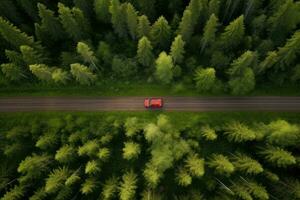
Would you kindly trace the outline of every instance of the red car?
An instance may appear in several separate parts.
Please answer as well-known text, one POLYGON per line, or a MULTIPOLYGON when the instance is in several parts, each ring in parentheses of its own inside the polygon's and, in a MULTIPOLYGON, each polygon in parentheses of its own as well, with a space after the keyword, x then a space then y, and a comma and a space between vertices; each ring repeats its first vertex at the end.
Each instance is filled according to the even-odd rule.
POLYGON ((144 104, 145 108, 150 109, 156 109, 154 108, 158 109, 163 107, 163 99, 161 98, 147 98, 144 100, 144 104))

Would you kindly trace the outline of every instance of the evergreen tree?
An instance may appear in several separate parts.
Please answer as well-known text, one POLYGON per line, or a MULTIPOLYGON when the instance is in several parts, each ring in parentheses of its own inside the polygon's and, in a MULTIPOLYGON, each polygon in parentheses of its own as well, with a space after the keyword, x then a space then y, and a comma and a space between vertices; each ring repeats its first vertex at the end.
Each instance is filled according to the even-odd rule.
POLYGON ((76 156, 76 151, 72 146, 68 145, 65 145, 63 146, 59 149, 56 151, 55 157, 55 160, 59 161, 61 163, 69 163, 74 160, 74 159, 76 156))
POLYGON ((22 69, 18 66, 12 63, 8 63, 6 64, 2 64, 1 67, 2 73, 4 74, 5 78, 6 78, 11 81, 20 81, 21 79, 26 77, 22 69))
POLYGON ((38 15, 36 7, 37 3, 37 1, 35 0, 17 0, 17 2, 20 6, 25 12, 33 21, 37 21, 38 19, 38 15))
POLYGON ((268 69, 272 68, 279 60, 279 59, 278 55, 276 51, 270 51, 272 52, 268 52, 267 56, 258 66, 257 73, 261 74, 265 73, 268 69))
POLYGON ((77 52, 81 57, 85 63, 90 64, 90 68, 94 71, 98 69, 97 65, 98 61, 99 60, 95 57, 94 53, 88 45, 83 42, 79 42, 77 45, 77 52))
POLYGON ((22 45, 20 48, 20 50, 22 54, 23 59, 26 63, 27 65, 36 64, 41 64, 45 62, 45 60, 42 56, 41 53, 40 53, 36 50, 29 46, 22 45))
POLYGON ((225 27, 225 31, 222 33, 221 38, 221 47, 225 49, 231 49, 236 47, 241 43, 244 38, 245 32, 244 20, 244 16, 243 15, 241 16, 230 23, 229 25, 225 27))
POLYGON ((152 20, 154 20, 156 16, 155 5, 157 3, 156 0, 148 1, 150 0, 141 0, 137 1, 137 2, 140 8, 141 12, 142 13, 146 16, 150 18, 152 20))
POLYGON ((81 189, 82 190, 80 190, 82 194, 87 195, 92 193, 96 190, 97 186, 97 183, 95 179, 93 178, 87 178, 83 184, 82 182, 81 189))
POLYGON ((184 186, 185 187, 191 185, 192 181, 192 178, 186 169, 182 168, 180 169, 179 169, 176 175, 176 177, 177 181, 180 186, 184 186))
POLYGON ((200 159, 197 154, 192 154, 186 159, 185 164, 185 166, 189 171, 190 174, 195 177, 199 177, 198 178, 203 176, 205 171, 204 166, 204 159, 200 159))
POLYGON ((195 27, 193 26, 197 25, 200 15, 201 11, 201 3, 203 3, 199 0, 191 0, 189 3, 188 7, 187 5, 187 10, 189 10, 192 15, 191 17, 192 21, 192 27, 195 27))
POLYGON ((93 140, 86 142, 86 143, 78 148, 78 154, 79 156, 83 156, 85 155, 90 157, 93 156, 97 155, 97 150, 98 152, 99 146, 97 140, 93 140))
POLYGON ((126 172, 122 177, 122 182, 120 186, 120 189, 119 194, 120 200, 130 200, 135 198, 136 191, 137 187, 137 175, 132 171, 128 171, 130 172, 126 172))
POLYGON ((178 34, 182 35, 182 39, 187 42, 189 42, 191 37, 193 33, 193 25, 192 12, 190 10, 186 9, 183 14, 183 16, 179 25, 178 34))
POLYGON ((98 162, 95 160, 90 160, 92 161, 88 161, 85 167, 85 173, 87 174, 94 175, 99 172, 101 171, 101 169, 98 162))
POLYGON ((183 40, 181 35, 178 35, 173 42, 171 46, 171 50, 170 55, 172 56, 174 64, 177 63, 181 64, 184 58, 185 49, 184 51, 185 42, 183 40))
POLYGON ((255 175, 263 172, 264 170, 261 164, 257 161, 253 159, 252 158, 240 153, 237 153, 234 157, 233 156, 234 160, 233 164, 236 170, 239 171, 243 172, 250 175, 255 175))
POLYGON ((172 58, 164 52, 162 52, 159 56, 156 61, 156 70, 155 75, 158 80, 164 84, 169 84, 171 81, 173 77, 173 73, 172 70, 174 66, 173 65, 172 58))
POLYGON ((47 7, 43 4, 39 3, 38 4, 39 15, 41 19, 41 29, 46 32, 55 40, 63 39, 64 37, 64 31, 62 26, 60 23, 58 18, 54 16, 54 12, 46 8, 47 7))
POLYGON ((129 160, 137 158, 141 152, 140 145, 136 143, 132 142, 127 142, 124 144, 123 153, 123 158, 127 160, 129 160))
POLYGON ((110 46, 105 42, 101 41, 98 46, 97 53, 96 53, 98 58, 102 58, 101 59, 106 66, 110 66, 112 61, 112 57, 113 58, 110 46))
POLYGON ((78 174, 78 172, 80 168, 78 169, 66 179, 65 184, 65 186, 69 187, 70 186, 74 185, 76 183, 80 180, 81 180, 81 179, 78 174))
POLYGON ((221 4, 220 0, 211 0, 210 2, 209 0, 208 11, 209 16, 213 15, 214 14, 216 16, 218 16, 220 9, 220 2, 221 4))
POLYGON ((120 4, 119 0, 112 0, 111 3, 110 8, 109 6, 109 11, 112 17, 111 16, 111 21, 115 32, 118 36, 122 38, 123 37, 127 37, 126 24, 126 17, 123 17, 127 15, 126 14, 124 10, 124 7, 120 4))
POLYGON ((167 20, 162 16, 158 18, 158 19, 153 25, 150 32, 150 36, 152 43, 155 46, 157 46, 162 49, 167 49, 169 46, 171 34, 171 29, 169 25, 167 20))
POLYGON ((196 82, 196 89, 200 92, 211 92, 214 90, 216 82, 216 72, 214 68, 208 68, 204 69, 200 68, 201 69, 196 70, 195 74, 195 78, 194 79, 196 82))
POLYGON ((90 85, 94 83, 96 81, 97 77, 97 76, 93 74, 91 70, 87 67, 83 65, 76 63, 75 64, 71 64, 71 73, 77 82, 78 82, 82 85, 90 85))
POLYGON ((144 36, 144 37, 141 38, 138 43, 137 56, 137 58, 140 64, 146 67, 150 67, 153 64, 154 56, 152 52, 153 49, 151 43, 148 39, 148 38, 144 36))
POLYGON ((49 176, 46 180, 45 191, 47 193, 54 193, 58 191, 64 184, 67 179, 70 175, 70 171, 65 167, 61 168, 59 168, 52 171, 49 176))
POLYGON ((132 39, 135 40, 137 37, 138 18, 138 14, 134 7, 133 8, 132 4, 128 3, 127 6, 126 12, 127 16, 127 24, 129 33, 132 39))
POLYGON ((104 200, 109 200, 114 198, 115 196, 116 198, 116 193, 118 189, 118 179, 116 177, 112 177, 105 181, 101 194, 101 195, 103 199, 104 200))
POLYGON ((138 38, 140 38, 145 37, 143 36, 149 37, 149 35, 151 28, 150 23, 147 17, 148 16, 143 15, 139 17, 138 16, 138 21, 137 32, 138 38))
POLYGON ((288 167, 288 166, 296 164, 296 160, 294 156, 289 152, 279 147, 267 146, 268 147, 264 147, 264 149, 260 151, 260 154, 262 154, 267 162, 271 163, 272 164, 277 167, 288 167))
POLYGON ((210 45, 213 45, 214 41, 215 41, 217 29, 218 23, 218 18, 214 15, 216 14, 212 14, 209 19, 206 23, 206 24, 204 28, 204 32, 203 37, 201 43, 202 43, 201 48, 201 52, 203 52, 206 47, 210 45))
POLYGON ((47 65, 43 64, 33 64, 35 65, 30 65, 29 68, 32 73, 41 81, 46 82, 48 83, 52 81, 52 71, 47 65))
POLYGON ((292 0, 286 0, 281 4, 271 17, 269 17, 268 22, 270 25, 270 32, 271 38, 279 43, 283 42, 285 38, 291 31, 295 29, 300 22, 300 8, 298 4, 292 0))
POLYGON ((17 49, 22 45, 34 46, 34 42, 33 38, 20 31, 17 27, 14 26, 9 22, 1 17, 0 18, 0 33, 4 39, 12 45, 17 49))
POLYGON ((94 10, 96 14, 97 19, 101 22, 106 23, 110 23, 111 17, 110 12, 109 14, 109 9, 111 1, 109 0, 95 0, 94 3, 94 10))
POLYGON ((124 125, 125 127, 126 132, 125 133, 127 137, 131 137, 135 136, 140 129, 139 119, 136 117, 130 117, 132 118, 127 118, 124 125))
POLYGON ((11 190, 5 193, 5 195, 0 199, 3 200, 18 200, 24 198, 25 194, 25 188, 26 187, 22 186, 15 185, 11 190))
POLYGON ((208 165, 209 167, 214 169, 215 171, 215 173, 222 175, 229 175, 235 171, 234 165, 231 163, 227 157, 221 154, 213 154, 210 160, 208 161, 208 165))
POLYGON ((107 161, 109 159, 110 155, 110 150, 107 148, 100 148, 97 157, 98 155, 98 158, 102 161, 107 161))
POLYGON ((55 69, 52 73, 52 78, 55 83, 60 84, 66 85, 67 83, 70 79, 69 73, 66 71, 61 70, 63 69, 55 69))
POLYGON ((245 125, 239 122, 235 121, 232 122, 226 125, 224 134, 225 134, 230 142, 235 142, 239 143, 247 141, 251 141, 255 140, 256 136, 255 132, 245 125))
POLYGON ((26 65, 26 64, 23 59, 22 54, 18 52, 10 50, 5 50, 5 53, 6 57, 10 62, 11 63, 15 64, 17 66, 22 67, 26 65))
POLYGON ((206 140, 211 141, 216 140, 218 136, 217 137, 216 131, 209 126, 207 125, 208 126, 203 126, 201 129, 201 134, 206 140))

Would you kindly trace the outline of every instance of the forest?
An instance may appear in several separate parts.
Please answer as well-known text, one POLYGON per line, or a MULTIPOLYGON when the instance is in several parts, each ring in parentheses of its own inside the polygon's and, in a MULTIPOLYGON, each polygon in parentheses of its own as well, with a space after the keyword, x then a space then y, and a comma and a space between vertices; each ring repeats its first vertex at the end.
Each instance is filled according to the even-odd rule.
POLYGON ((150 0, 64 0, 57 1, 40 0, 0 0, 0 88, 7 88, 11 86, 38 85, 42 91, 44 87, 55 87, 62 88, 70 85, 91 87, 119 82, 124 85, 129 83, 166 85, 183 91, 186 86, 190 86, 199 93, 246 95, 265 85, 275 88, 285 85, 298 85, 300 78, 299 56, 300 52, 300 2, 292 0, 194 0, 187 1, 177 0, 164 1, 150 0))
POLYGON ((131 116, 120 118, 113 114, 100 114, 93 116, 67 114, 53 115, 48 117, 31 114, 19 119, 18 123, 10 121, 8 117, 1 117, 0 165, 0 194, 1 200, 11 200, 28 199, 32 200, 53 199, 96 199, 107 200, 111 199, 130 200, 136 199, 149 200, 250 200, 254 199, 261 200, 273 199, 282 200, 296 200, 300 198, 300 181, 299 177, 300 159, 299 149, 300 139, 299 119, 290 121, 282 119, 243 121, 235 118, 216 123, 208 122, 202 119, 200 114, 196 114, 180 126, 169 116, 165 114, 157 114, 150 118, 139 116, 131 116))

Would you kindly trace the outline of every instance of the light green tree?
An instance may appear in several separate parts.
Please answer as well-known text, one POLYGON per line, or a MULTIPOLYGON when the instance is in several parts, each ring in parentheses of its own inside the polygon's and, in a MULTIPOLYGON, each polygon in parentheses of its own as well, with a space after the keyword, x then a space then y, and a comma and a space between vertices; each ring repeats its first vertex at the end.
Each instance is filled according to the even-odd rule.
POLYGON ((180 186, 184 186, 185 187, 191 185, 192 181, 192 178, 186 169, 182 168, 180 168, 176 174, 176 178, 177 182, 180 186))
POLYGON ((201 127, 200 134, 201 132, 201 134, 206 140, 211 141, 216 140, 218 136, 216 133, 216 131, 208 125, 201 127))
POLYGON ((266 72, 267 70, 272 68, 279 60, 279 59, 278 55, 276 51, 270 51, 269 53, 268 51, 266 58, 258 65, 258 69, 256 70, 258 74, 262 74, 266 72))
POLYGON ((209 161, 208 160, 208 165, 209 167, 214 169, 215 173, 222 175, 226 175, 225 176, 229 175, 235 171, 234 165, 231 163, 227 157, 221 154, 213 154, 209 161))
POLYGON ((76 151, 73 146, 67 145, 62 146, 60 149, 59 148, 56 152, 55 156, 55 160, 59 161, 61 163, 68 163, 74 160, 75 157, 76 159, 76 151))
POLYGON ((98 149, 99 149, 99 145, 97 141, 98 140, 93 140, 89 141, 84 144, 78 148, 78 155, 81 156, 85 156, 85 155, 90 157, 93 156, 97 155, 98 149))
POLYGON ((137 175, 132 171, 127 171, 122 177, 122 181, 119 190, 119 194, 120 200, 130 200, 135 199, 135 197, 137 186, 137 175))
POLYGON ((216 78, 216 72, 214 68, 209 68, 203 69, 201 68, 196 70, 194 79, 196 82, 196 89, 200 92, 211 92, 214 90, 217 79, 216 78))
MULTIPOLYGON (((109 11, 112 17, 111 16, 111 20, 115 33, 120 37, 127 37, 127 33, 126 17, 126 10, 124 10, 125 7, 120 4, 119 0, 112 0, 109 9, 109 11)), ((124 5, 126 5, 125 3, 124 5)))
POLYGON ((192 12, 188 9, 186 9, 183 14, 183 16, 179 25, 178 34, 180 34, 185 42, 189 42, 190 39, 193 33, 193 25, 192 12))
POLYGON ((145 36, 145 37, 149 37, 149 35, 151 28, 150 23, 147 17, 148 16, 143 15, 139 17, 138 16, 138 21, 137 32, 138 38, 141 38, 145 36))
POLYGON ((153 48, 150 41, 149 41, 147 37, 144 36, 139 40, 138 45, 137 54, 137 58, 139 63, 146 67, 150 67, 152 64, 154 60, 154 56, 152 52, 153 48))
POLYGON ((192 16, 191 15, 192 21, 192 26, 195 26, 198 22, 201 12, 201 7, 203 2, 200 1, 202 0, 192 0, 189 2, 189 6, 188 4, 187 9, 191 12, 192 16))
POLYGON ((106 161, 109 159, 110 155, 110 150, 108 148, 104 147, 105 148, 100 148, 98 154, 99 155, 97 155, 100 160, 105 162, 106 161))
POLYGON ((83 42, 79 42, 77 45, 77 52, 81 57, 85 63, 89 64, 91 69, 95 71, 96 70, 99 68, 97 66, 98 60, 94 54, 94 53, 91 49, 87 44, 83 42))
POLYGON ((289 152, 279 147, 268 146, 263 148, 259 153, 264 156, 265 160, 273 165, 277 167, 281 167, 285 168, 292 165, 296 164, 296 160, 294 156, 289 152))
POLYGON ((36 64, 34 65, 30 65, 29 68, 32 73, 41 81, 48 82, 48 83, 52 81, 52 71, 47 65, 43 64, 36 64))
POLYGON ((71 73, 77 82, 78 82, 82 85, 91 85, 97 80, 97 76, 93 74, 91 70, 86 66, 82 65, 78 63, 74 63, 76 64, 71 64, 71 73))
POLYGON ((55 169, 51 172, 49 176, 46 180, 45 191, 47 193, 53 193, 57 192, 60 188, 64 186, 64 184, 67 179, 71 174, 68 168, 64 167, 56 169, 55 169))
POLYGON ((99 162, 98 162, 95 160, 91 160, 92 161, 88 161, 86 164, 85 169, 85 173, 88 174, 95 175, 97 173, 101 171, 101 170, 99 162))
POLYGON ((155 75, 158 80, 164 84, 169 84, 172 80, 173 76, 173 72, 172 70, 174 66, 173 65, 172 58, 164 52, 162 52, 159 56, 156 61, 156 70, 155 75))
POLYGON ((173 42, 171 46, 171 48, 170 55, 172 56, 174 64, 178 63, 178 64, 182 63, 182 62, 184 58, 185 49, 184 51, 185 42, 183 40, 181 35, 178 35, 173 42))
POLYGON ((129 117, 131 118, 127 118, 124 125, 125 127, 126 133, 125 133, 127 137, 131 137, 135 136, 140 129, 141 128, 139 123, 140 123, 138 118, 136 117, 129 117))
POLYGON ((201 52, 203 52, 207 46, 212 45, 213 45, 216 39, 216 35, 218 24, 218 18, 214 15, 216 14, 212 14, 209 19, 206 23, 205 28, 204 26, 204 30, 203 37, 201 43, 201 52))
POLYGON ((229 123, 226 125, 224 134, 225 134, 229 141, 239 143, 247 141, 251 141, 255 140, 256 136, 255 132, 247 126, 246 125, 236 121, 232 121, 234 122, 229 123))
POLYGON ((139 144, 132 142, 126 142, 124 143, 123 152, 123 158, 127 160, 136 159, 139 155, 141 153, 141 149, 139 144))
POLYGON ((89 177, 91 178, 87 178, 85 181, 85 182, 82 183, 81 188, 80 190, 82 194, 86 195, 90 194, 95 191, 95 190, 97 187, 97 180, 96 182, 95 178, 89 177))
POLYGON ((110 200, 114 198, 115 196, 116 198, 116 194, 118 190, 118 182, 119 182, 117 178, 116 177, 112 177, 108 179, 107 179, 104 184, 103 187, 101 194, 101 195, 103 199, 104 200, 110 200))
POLYGON ((24 78, 26 77, 22 69, 18 66, 12 63, 8 63, 4 64, 1 64, 1 68, 3 75, 4 73, 5 78, 6 78, 11 81, 19 81, 24 78))
POLYGON ((169 47, 171 36, 171 29, 169 25, 167 20, 162 16, 158 18, 158 19, 153 25, 150 32, 150 37, 153 45, 165 50, 166 49, 169 47))
POLYGON ((102 22, 107 24, 110 23, 111 17, 111 16, 109 12, 109 7, 111 3, 111 1, 109 0, 95 0, 94 3, 94 10, 96 14, 97 19, 102 22))
POLYGON ((244 20, 244 16, 243 15, 233 21, 227 26, 225 27, 225 31, 222 33, 221 38, 221 42, 222 48, 232 48, 236 47, 241 43, 244 38, 245 32, 244 20))
POLYGON ((36 50, 33 48, 29 46, 23 45, 21 47, 20 45, 20 50, 22 54, 23 59, 26 63, 27 65, 36 64, 41 64, 45 62, 45 60, 41 54, 41 53, 36 50))
POLYGON ((126 11, 127 17, 126 15, 128 30, 130 35, 133 40, 135 40, 137 37, 138 18, 138 13, 132 5, 131 3, 127 3, 127 7, 126 11))
POLYGON ((55 83, 60 84, 66 85, 67 83, 70 79, 69 73, 68 72, 61 69, 55 69, 52 73, 52 78, 55 83))
POLYGON ((199 157, 197 154, 190 154, 185 161, 185 168, 188 169, 190 174, 195 177, 199 177, 198 178, 203 176, 205 172, 204 163, 204 159, 200 158, 199 157))
POLYGON ((254 175, 262 173, 264 170, 261 164, 257 161, 246 155, 239 153, 237 153, 237 154, 233 156, 233 164, 236 170, 239 171, 243 172, 250 175, 254 175))

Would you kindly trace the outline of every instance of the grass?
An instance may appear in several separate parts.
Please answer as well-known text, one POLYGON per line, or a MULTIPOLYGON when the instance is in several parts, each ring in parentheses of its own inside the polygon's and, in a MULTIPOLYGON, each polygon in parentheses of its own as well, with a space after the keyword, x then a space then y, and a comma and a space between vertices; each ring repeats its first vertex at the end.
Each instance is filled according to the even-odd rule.
MULTIPOLYGON (((154 83, 149 83, 141 81, 129 83, 130 82, 118 82, 108 81, 104 83, 99 83, 94 86, 63 86, 32 84, 27 84, 11 86, 6 86, 0 87, 0 97, 17 96, 230 96, 224 92, 217 94, 199 93, 194 89, 192 85, 187 85, 177 84, 170 86, 166 86, 154 83)), ((296 85, 287 85, 280 87, 272 87, 266 84, 265 86, 258 88, 253 92, 245 96, 300 96, 300 91, 296 85)))

